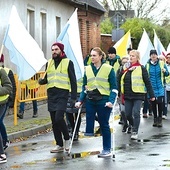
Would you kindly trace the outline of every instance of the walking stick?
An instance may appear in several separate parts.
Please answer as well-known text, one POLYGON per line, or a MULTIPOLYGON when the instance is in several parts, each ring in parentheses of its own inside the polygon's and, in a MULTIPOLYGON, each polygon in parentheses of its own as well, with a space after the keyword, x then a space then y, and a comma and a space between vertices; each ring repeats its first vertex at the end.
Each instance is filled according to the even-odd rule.
MULTIPOLYGON (((117 101, 118 95, 118 90, 114 89, 113 88, 112 92, 116 93, 115 101, 114 102, 111 113, 112 113, 113 120, 111 121, 113 121, 112 125, 112 129, 114 130, 114 114, 115 106, 117 101)), ((112 157, 114 160, 115 156, 115 135, 114 131, 113 130, 112 140, 112 157)))
POLYGON ((77 117, 74 128, 73 133, 71 140, 70 146, 69 147, 68 156, 70 156, 71 151, 74 138, 74 137, 76 130, 79 118, 81 112, 82 106, 78 109, 78 113, 77 117))

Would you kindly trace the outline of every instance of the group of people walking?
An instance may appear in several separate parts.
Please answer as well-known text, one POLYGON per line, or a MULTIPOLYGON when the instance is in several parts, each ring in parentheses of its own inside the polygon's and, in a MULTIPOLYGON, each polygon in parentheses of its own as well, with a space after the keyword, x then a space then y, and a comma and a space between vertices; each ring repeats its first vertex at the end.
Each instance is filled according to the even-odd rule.
POLYGON ((143 117, 146 117, 147 109, 150 104, 150 115, 152 108, 153 116, 153 127, 162 127, 162 120, 163 114, 167 114, 167 107, 164 103, 170 100, 165 96, 169 93, 167 90, 169 86, 169 72, 167 66, 169 65, 168 58, 169 54, 166 55, 167 61, 162 61, 157 54, 157 50, 150 50, 150 57, 148 61, 144 67, 140 63, 140 55, 138 51, 132 50, 129 55, 130 59, 130 65, 125 65, 123 71, 119 75, 118 81, 119 83, 118 87, 120 92, 121 92, 124 99, 125 107, 125 111, 126 119, 124 120, 124 124, 122 132, 126 132, 126 128, 130 126, 132 127, 132 134, 131 139, 138 139, 138 132, 140 121, 140 110, 142 102, 144 101, 144 105, 143 112, 144 113, 143 117))
MULTIPOLYGON (((165 62, 159 60, 156 50, 150 50, 150 58, 145 66, 141 65, 140 60, 140 54, 138 50, 128 49, 129 53, 128 56, 121 58, 116 54, 116 50, 113 46, 108 49, 108 57, 99 47, 95 47, 90 50, 90 53, 86 59, 86 63, 84 75, 82 81, 82 87, 78 94, 80 95, 77 99, 77 90, 78 86, 76 80, 74 66, 71 60, 68 59, 64 51, 64 45, 58 42, 57 42, 52 45, 52 59, 49 60, 46 69, 46 78, 38 80, 40 84, 47 84, 48 104, 48 110, 49 110, 52 122, 54 135, 56 142, 56 147, 50 153, 55 153, 69 150, 69 135, 67 125, 64 119, 65 111, 67 114, 67 118, 73 121, 68 110, 68 97, 69 99, 69 106, 72 110, 71 111, 77 114, 77 110, 74 108, 80 108, 85 102, 86 116, 86 127, 84 135, 87 136, 94 136, 94 125, 96 114, 97 116, 101 131, 102 137, 102 150, 98 157, 107 157, 111 156, 111 135, 109 123, 109 120, 111 112, 116 96, 113 89, 117 89, 120 100, 122 117, 124 124, 122 132, 126 132, 131 133, 131 139, 135 140, 138 139, 138 135, 140 123, 140 112, 142 103, 146 98, 151 104, 154 117, 153 126, 162 127, 162 117, 164 106, 163 107, 164 93, 164 87, 165 77, 170 76, 165 62)), ((80 119, 78 122, 78 129, 76 129, 76 135, 75 140, 78 140, 77 136, 81 121, 80 119)), ((72 133, 74 128, 74 123, 72 127, 72 133)))
MULTIPOLYGON (((65 112, 66 116, 72 125, 72 135, 75 126, 72 113, 75 113, 77 118, 78 109, 83 106, 86 110, 86 127, 84 136, 94 136, 94 125, 96 114, 98 119, 102 136, 102 152, 97 156, 103 158, 111 156, 111 134, 109 122, 111 111, 117 97, 114 90, 117 89, 120 103, 122 120, 124 124, 123 127, 122 132, 126 132, 131 133, 131 139, 138 139, 138 135, 140 123, 140 114, 141 106, 144 100, 148 100, 151 104, 154 117, 153 124, 154 127, 162 127, 162 118, 163 110, 167 113, 167 108, 164 107, 165 86, 163 85, 166 84, 168 100, 170 97, 170 88, 169 73, 168 69, 170 54, 167 55, 167 64, 159 59, 156 50, 150 50, 150 58, 145 66, 141 65, 140 60, 140 54, 138 50, 128 49, 129 55, 121 58, 116 54, 116 50, 113 46, 108 49, 108 56, 98 47, 92 48, 89 55, 86 59, 86 64, 83 78, 79 81, 76 80, 74 65, 72 61, 68 59, 64 51, 64 45, 58 41, 51 45, 52 58, 48 60, 44 77, 39 79, 38 82, 41 85, 47 84, 47 95, 48 109, 51 119, 53 132, 56 143, 56 147, 49 152, 56 153, 65 151, 68 152, 70 148, 70 136, 65 119, 65 112)), ((0 97, 8 96, 11 93, 12 87, 7 75, 2 68, 0 74, 4 74, 1 77, 1 84, 4 83, 3 87, 0 87, 0 97)), ((6 158, 3 148, 1 134, 0 136, 0 162, 5 162, 6 158)), ((78 136, 81 120, 80 116, 74 139, 78 141, 78 136)), ((5 109, 6 97, 0 106, 0 114, 2 115, 5 109)))

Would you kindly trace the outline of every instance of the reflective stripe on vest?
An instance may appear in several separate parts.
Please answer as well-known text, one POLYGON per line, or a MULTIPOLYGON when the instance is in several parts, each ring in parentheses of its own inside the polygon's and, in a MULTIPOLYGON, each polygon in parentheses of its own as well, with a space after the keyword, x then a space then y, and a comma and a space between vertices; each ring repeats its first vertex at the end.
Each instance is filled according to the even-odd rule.
POLYGON ((70 81, 68 75, 68 71, 69 59, 68 58, 62 59, 56 70, 55 68, 55 64, 53 59, 50 59, 48 62, 49 64, 47 68, 47 81, 48 79, 47 89, 50 88, 55 87, 63 89, 65 89, 69 90, 70 86, 70 81))
MULTIPOLYGON (((132 71, 131 78, 132 91, 136 93, 146 93, 144 81, 143 83, 142 70, 141 66, 137 66, 135 70, 132 71)), ((124 78, 127 72, 126 72, 122 75, 121 80, 121 91, 124 95, 124 78)))
POLYGON ((99 90, 100 94, 105 95, 109 95, 110 93, 110 85, 108 81, 108 77, 112 68, 111 66, 107 64, 103 64, 97 74, 95 78, 95 76, 92 69, 91 65, 85 67, 86 71, 87 81, 87 86, 89 90, 93 90, 97 88, 99 90))
POLYGON ((77 92, 80 93, 82 91, 83 79, 84 78, 81 78, 77 80, 77 92))

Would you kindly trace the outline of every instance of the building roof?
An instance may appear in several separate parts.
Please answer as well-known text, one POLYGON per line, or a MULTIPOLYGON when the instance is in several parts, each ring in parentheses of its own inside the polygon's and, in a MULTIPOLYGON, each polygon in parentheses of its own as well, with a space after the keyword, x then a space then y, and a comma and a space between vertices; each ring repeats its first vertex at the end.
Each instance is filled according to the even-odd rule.
POLYGON ((89 6, 91 6, 91 7, 99 10, 105 12, 105 10, 103 6, 95 0, 75 0, 80 2, 86 4, 89 6))
POLYGON ((59 1, 68 3, 74 5, 82 6, 86 8, 87 11, 88 7, 90 7, 103 13, 105 12, 105 10, 103 6, 98 2, 96 1, 98 0, 57 0, 59 1))

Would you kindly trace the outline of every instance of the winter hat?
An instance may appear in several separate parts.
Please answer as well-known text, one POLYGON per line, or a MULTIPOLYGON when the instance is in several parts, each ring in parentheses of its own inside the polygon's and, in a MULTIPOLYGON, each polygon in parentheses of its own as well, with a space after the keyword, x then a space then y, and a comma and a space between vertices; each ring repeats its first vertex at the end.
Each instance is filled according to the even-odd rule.
POLYGON ((155 50, 150 50, 150 56, 153 54, 157 55, 157 51, 155 50))
POLYGON ((108 50, 108 54, 116 54, 116 49, 114 47, 110 47, 108 50))
POLYGON ((57 45, 63 53, 64 50, 64 44, 57 42, 55 42, 52 46, 52 47, 56 45, 57 45))

